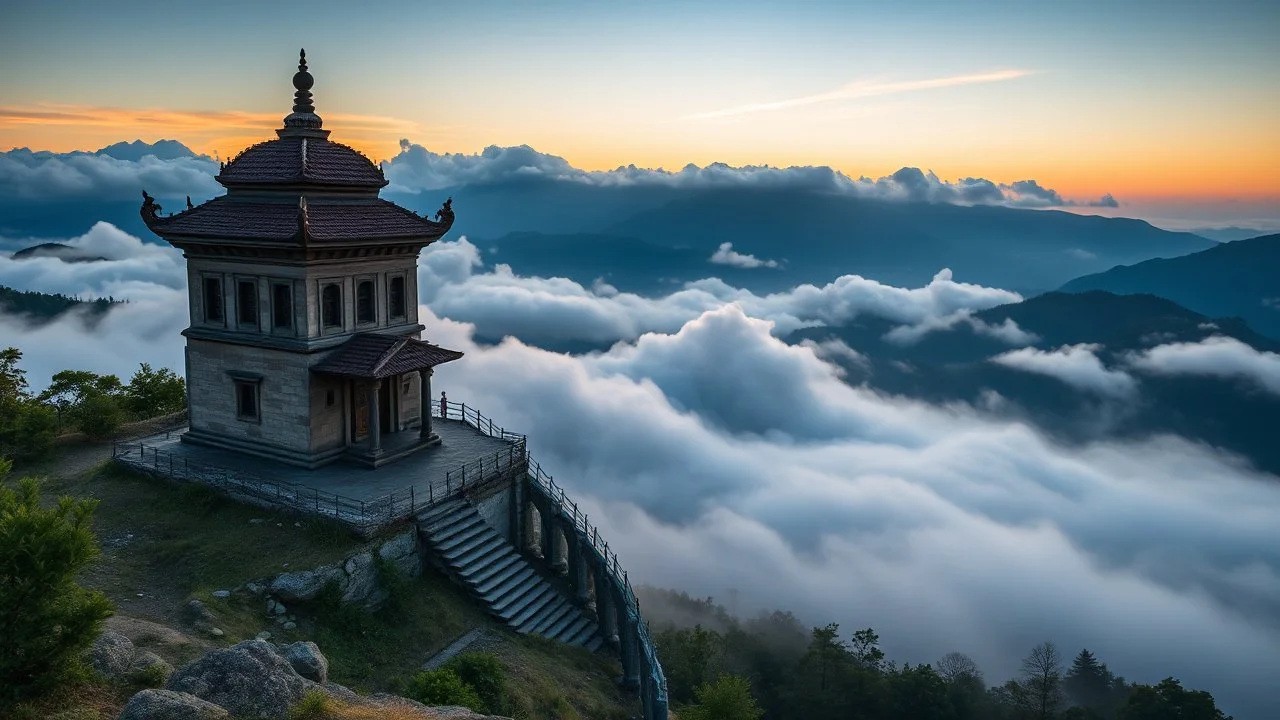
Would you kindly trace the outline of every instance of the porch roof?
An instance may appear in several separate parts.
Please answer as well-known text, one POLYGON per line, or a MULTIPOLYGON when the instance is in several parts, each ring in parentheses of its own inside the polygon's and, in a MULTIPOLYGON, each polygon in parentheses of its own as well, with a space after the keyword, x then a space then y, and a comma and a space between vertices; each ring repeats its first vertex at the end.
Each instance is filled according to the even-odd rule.
POLYGON ((380 379, 432 367, 461 358, 464 353, 448 349, 413 338, 375 333, 359 333, 334 350, 311 370, 317 373, 369 379, 380 379))

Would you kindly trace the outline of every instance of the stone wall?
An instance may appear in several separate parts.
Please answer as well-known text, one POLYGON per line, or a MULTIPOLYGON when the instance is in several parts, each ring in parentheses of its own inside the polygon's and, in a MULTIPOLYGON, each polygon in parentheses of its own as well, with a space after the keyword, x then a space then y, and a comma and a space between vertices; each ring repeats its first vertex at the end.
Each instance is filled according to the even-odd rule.
POLYGON ((293 452, 308 453, 310 445, 311 407, 309 365, 315 357, 291 352, 217 342, 188 339, 188 374, 191 427, 193 431, 293 452), (259 418, 252 420, 238 419, 236 409, 235 380, 229 372, 261 376, 259 387, 259 418))
POLYGON ((484 521, 518 547, 517 538, 513 538, 511 527, 511 505, 515 484, 508 482, 497 488, 490 490, 487 494, 479 493, 468 498, 484 521))

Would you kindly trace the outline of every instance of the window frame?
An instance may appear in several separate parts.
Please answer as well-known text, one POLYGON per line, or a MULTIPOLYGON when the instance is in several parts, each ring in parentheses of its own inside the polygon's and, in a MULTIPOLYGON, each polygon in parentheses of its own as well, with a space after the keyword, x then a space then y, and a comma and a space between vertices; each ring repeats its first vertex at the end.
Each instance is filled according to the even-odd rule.
POLYGON ((377 276, 362 276, 354 278, 354 312, 356 326, 373 326, 379 324, 377 276), (366 303, 362 303, 361 288, 370 287, 366 303), (370 319, 363 319, 362 310, 367 307, 370 311, 370 319))
POLYGON ((271 332, 278 334, 294 334, 296 322, 296 306, 294 302, 295 295, 293 281, 273 279, 269 281, 270 293, 270 302, 271 332), (285 317, 288 324, 278 324, 280 313, 277 290, 283 287, 287 294, 288 302, 288 308, 285 317))
POLYGON ((260 424, 262 420, 262 376, 246 373, 232 371, 227 373, 232 378, 234 413, 235 418, 241 422, 260 424), (252 393, 253 407, 253 415, 242 414, 242 398, 241 394, 246 388, 252 393))
POLYGON ((341 281, 320 281, 319 324, 322 332, 342 331, 345 327, 343 296, 343 284, 341 281), (329 303, 325 295, 331 287, 337 292, 336 324, 328 323, 327 307, 329 303))
POLYGON ((388 320, 408 320, 408 287, 407 276, 403 273, 397 273, 388 276, 387 298, 388 304, 388 320), (398 315, 394 293, 397 282, 400 286, 399 311, 398 315))
POLYGON ((260 285, 257 278, 249 277, 236 277, 234 281, 236 290, 235 302, 236 308, 236 328, 258 330, 260 326, 260 285), (252 288, 252 317, 249 321, 244 319, 244 309, 242 305, 242 290, 246 285, 252 288))
POLYGON ((220 274, 205 274, 201 273, 201 306, 203 322, 208 325, 226 327, 225 286, 224 277, 220 274), (210 302, 210 287, 216 288, 216 302, 210 302), (210 313, 211 308, 216 309, 216 316, 210 313))

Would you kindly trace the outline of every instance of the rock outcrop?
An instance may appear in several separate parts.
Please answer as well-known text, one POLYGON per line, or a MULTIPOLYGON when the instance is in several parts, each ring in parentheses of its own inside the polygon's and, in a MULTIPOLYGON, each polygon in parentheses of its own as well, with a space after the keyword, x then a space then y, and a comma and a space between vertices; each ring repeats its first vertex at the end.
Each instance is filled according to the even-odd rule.
POLYGON ((328 681, 328 662, 315 643, 307 641, 293 643, 282 648, 281 653, 299 675, 308 680, 323 684, 328 681))
POLYGON ((375 550, 366 551, 347 558, 339 565, 324 565, 312 569, 283 573, 264 583, 250 583, 257 588, 263 588, 273 600, 290 603, 314 600, 328 584, 335 583, 343 603, 357 605, 369 610, 377 609, 387 597, 386 589, 381 581, 378 558, 401 577, 408 578, 417 577, 421 572, 421 561, 418 551, 416 532, 406 531, 384 543, 375 550))
POLYGON ((285 718, 290 708, 317 686, 298 674, 288 660, 281 656, 273 645, 261 640, 249 640, 225 649, 213 651, 177 671, 169 680, 166 689, 190 694, 224 708, 232 715, 259 718, 285 718))
POLYGON ((164 690, 147 689, 139 692, 132 697, 119 716, 119 720, 227 720, 231 716, 224 708, 189 694, 164 690))
MULTIPOLYGON (((343 686, 327 682, 328 661, 313 642, 297 642, 282 647, 257 639, 243 642, 229 648, 214 650, 174 673, 164 690, 143 690, 131 698, 119 720, 222 720, 241 717, 268 720, 286 720, 291 708, 312 692, 321 692, 337 703, 397 711, 396 717, 421 719, 452 718, 459 720, 511 720, 507 718, 480 715, 461 707, 433 707, 405 698, 384 694, 361 696, 343 686)), ((122 663, 117 657, 124 654, 118 637, 103 642, 103 662, 111 662, 113 667, 122 663)))
POLYGON ((165 661, 153 652, 137 649, 127 637, 115 631, 107 630, 100 635, 88 651, 87 656, 88 663, 96 673, 111 680, 128 681, 140 676, 149 675, 157 681, 162 681, 172 673, 172 667, 165 661))

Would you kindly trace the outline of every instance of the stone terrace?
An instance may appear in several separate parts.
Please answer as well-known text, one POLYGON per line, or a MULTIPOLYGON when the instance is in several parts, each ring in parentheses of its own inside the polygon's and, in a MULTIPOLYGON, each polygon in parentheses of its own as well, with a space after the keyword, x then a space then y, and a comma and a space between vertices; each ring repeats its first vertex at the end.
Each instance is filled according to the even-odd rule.
MULTIPOLYGON (((442 442, 375 469, 343 461, 310 470, 231 451, 180 442, 184 428, 117 445, 114 454, 117 462, 163 477, 208 483, 234 496, 244 496, 258 504, 277 505, 329 516, 365 530, 412 514, 414 507, 425 508, 431 498, 440 501, 447 484, 454 490, 465 479, 470 485, 509 461, 523 463, 523 442, 512 437, 492 436, 465 420, 433 418, 432 427, 442 442)), ((383 445, 394 451, 394 434, 383 445)), ((417 439, 415 431, 402 434, 417 439)))

